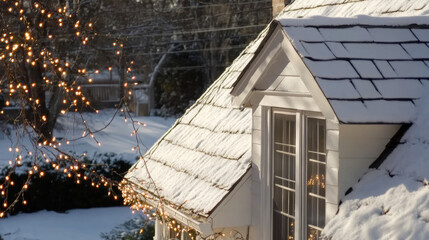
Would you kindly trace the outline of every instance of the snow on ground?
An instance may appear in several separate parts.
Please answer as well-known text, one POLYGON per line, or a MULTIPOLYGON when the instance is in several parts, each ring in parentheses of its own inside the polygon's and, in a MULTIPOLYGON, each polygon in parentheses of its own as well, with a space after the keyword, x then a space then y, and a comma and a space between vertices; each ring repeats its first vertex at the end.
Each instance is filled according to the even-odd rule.
POLYGON ((131 214, 131 210, 127 207, 111 207, 107 208, 78 209, 66 211, 68 213, 58 213, 50 211, 41 211, 36 213, 26 214, 21 214, 0 220, 0 236, 5 240, 94 240, 101 239, 100 234, 109 232, 116 226, 136 216, 131 214))
MULTIPOLYGON (((107 128, 93 135, 101 143, 101 147, 91 136, 75 141, 71 141, 69 145, 65 144, 65 139, 75 139, 81 137, 85 129, 84 128, 80 115, 75 113, 67 113, 66 115, 59 118, 54 133, 58 140, 63 139, 62 149, 66 151, 71 151, 77 154, 87 153, 88 157, 98 153, 102 153, 111 152, 122 155, 130 159, 135 159, 136 152, 131 150, 136 145, 136 137, 130 135, 134 130, 128 117, 126 122, 122 113, 119 112, 107 128)), ((175 120, 174 118, 151 117, 133 117, 133 119, 142 123, 146 124, 146 126, 136 125, 139 127, 138 134, 143 144, 141 147, 143 153, 156 142, 159 137, 171 127, 175 120)), ((93 131, 103 128, 112 118, 115 112, 112 108, 105 110, 101 110, 98 114, 94 113, 83 113, 83 117, 86 121, 89 128, 93 131)), ((16 138, 13 133, 11 134, 12 140, 0 132, 0 166, 7 164, 10 159, 14 158, 14 152, 9 152, 8 148, 16 145, 16 138)), ((27 136, 18 140, 30 149, 34 149, 31 144, 27 136)))
POLYGON ((429 110, 429 96, 417 103, 419 111, 417 119, 402 139, 405 143, 398 146, 378 169, 370 170, 353 189, 351 193, 345 197, 337 215, 327 225, 324 230, 324 234, 335 239, 429 239, 429 110))
MULTIPOLYGON (((136 146, 136 137, 130 135, 134 130, 129 117, 125 118, 121 112, 117 115, 107 128, 94 135, 97 140, 102 143, 100 147, 95 140, 89 137, 75 142, 67 146, 68 150, 79 153, 85 151, 89 154, 96 152, 114 152, 120 154, 133 154, 131 148, 136 146)), ((146 126, 137 125, 139 136, 143 143, 142 149, 143 153, 157 141, 171 126, 175 120, 174 118, 151 117, 133 117, 133 120, 146 124, 146 126)), ((54 135, 61 137, 66 136, 80 137, 84 130, 81 122, 75 120, 76 117, 80 117, 76 114, 69 114, 68 116, 60 118, 58 122, 59 125, 54 135)), ((92 113, 85 113, 83 116, 87 124, 93 130, 97 130, 102 128, 108 124, 114 114, 115 110, 102 110, 98 114, 92 113)))

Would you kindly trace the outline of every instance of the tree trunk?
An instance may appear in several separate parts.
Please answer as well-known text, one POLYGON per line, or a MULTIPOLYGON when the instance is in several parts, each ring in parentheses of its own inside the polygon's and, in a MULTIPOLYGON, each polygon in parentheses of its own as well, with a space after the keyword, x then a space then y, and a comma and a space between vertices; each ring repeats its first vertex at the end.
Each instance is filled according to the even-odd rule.
POLYGON ((31 109, 31 117, 34 124, 33 128, 39 136, 38 137, 38 142, 51 141, 53 136, 53 128, 55 124, 56 118, 55 114, 52 114, 47 107, 45 91, 43 80, 41 65, 37 63, 33 66, 26 64, 29 80, 31 88, 30 95, 33 100, 33 106, 31 109), (36 84, 33 88, 32 84, 36 84))

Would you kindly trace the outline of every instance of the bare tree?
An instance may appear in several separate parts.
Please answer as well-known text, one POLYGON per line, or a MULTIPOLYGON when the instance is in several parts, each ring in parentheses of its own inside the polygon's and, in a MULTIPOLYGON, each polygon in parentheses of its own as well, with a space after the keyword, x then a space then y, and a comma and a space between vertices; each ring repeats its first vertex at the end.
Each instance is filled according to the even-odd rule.
MULTIPOLYGON (((3 208, 0 212, 0 217, 15 206, 28 187, 32 175, 37 174, 43 177, 42 165, 47 165, 58 171, 69 171, 70 176, 75 176, 78 184, 81 178, 91 175, 95 182, 97 187, 102 184, 111 190, 116 182, 97 175, 83 160, 66 152, 61 149, 61 144, 52 133, 59 114, 70 112, 81 112, 87 110, 96 111, 88 98, 82 91, 81 81, 90 81, 87 70, 113 63, 119 63, 126 73, 130 71, 131 66, 123 50, 124 46, 120 38, 113 39, 103 34, 99 35, 97 30, 104 27, 97 27, 97 21, 100 16, 98 11, 103 2, 99 0, 78 0, 58 1, 42 0, 38 1, 18 0, 16 1, 0 1, 0 94, 4 100, 4 106, 9 107, 14 106, 17 114, 9 114, 3 108, 0 113, 3 120, 13 124, 13 131, 18 138, 26 137, 32 141, 33 148, 23 145, 20 140, 11 143, 9 151, 14 152, 14 159, 10 160, 9 170, 0 179, 0 198, 4 199, 3 208), (30 157, 32 162, 28 171, 28 177, 18 194, 12 197, 12 201, 8 201, 8 189, 14 185, 13 175, 17 168, 21 166, 24 157, 30 157), (93 63, 103 55, 110 57, 100 65, 93 63), (119 44, 112 49, 106 49, 106 45, 112 46, 115 41, 119 44)), ((81 114, 80 124, 84 126, 85 131, 82 137, 92 136, 103 129, 95 130, 86 125, 86 121, 81 114)), ((124 75, 123 92, 126 92, 127 84, 124 75)))

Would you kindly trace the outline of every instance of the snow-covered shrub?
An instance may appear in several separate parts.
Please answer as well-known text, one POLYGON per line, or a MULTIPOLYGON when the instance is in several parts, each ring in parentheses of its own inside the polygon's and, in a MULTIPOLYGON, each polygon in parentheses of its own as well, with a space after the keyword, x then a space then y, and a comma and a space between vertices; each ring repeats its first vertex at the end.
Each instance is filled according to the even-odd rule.
MULTIPOLYGON (((20 167, 9 177, 14 180, 14 186, 9 187, 8 192, 6 196, 0 196, 0 202, 9 201, 13 201, 18 194, 21 188, 16 186, 23 186, 29 178, 28 187, 24 193, 21 203, 16 205, 10 214, 16 214, 20 212, 33 212, 41 210, 51 210, 61 212, 76 208, 106 207, 111 206, 122 206, 122 199, 119 190, 115 187, 109 188, 100 183, 100 176, 120 182, 123 178, 115 173, 125 173, 131 166, 131 162, 121 159, 121 157, 113 153, 104 153, 102 154, 96 154, 90 158, 83 159, 88 166, 89 171, 79 170, 79 174, 87 176, 85 181, 83 177, 79 180, 75 177, 70 177, 62 171, 63 167, 59 171, 52 168, 52 163, 40 165, 38 171, 44 173, 43 178, 38 174, 33 173, 30 177, 27 173, 31 167, 32 162, 26 162, 20 167), (115 194, 117 197, 116 201, 114 198, 115 194)), ((1 183, 9 172, 8 166, 0 170, 0 181, 1 183)), ((12 203, 8 202, 8 206, 12 203)))

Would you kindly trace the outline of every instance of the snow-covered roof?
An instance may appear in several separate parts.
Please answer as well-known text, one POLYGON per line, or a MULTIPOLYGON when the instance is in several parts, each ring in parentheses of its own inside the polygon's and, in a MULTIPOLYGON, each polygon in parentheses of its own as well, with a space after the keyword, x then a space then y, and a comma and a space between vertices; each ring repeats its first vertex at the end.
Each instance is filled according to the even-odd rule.
POLYGON ((429 3, 424 0, 312 0, 310 1, 306 0, 294 0, 292 4, 288 5, 282 12, 278 18, 306 18, 314 16, 324 16, 334 18, 348 18, 355 17, 359 15, 379 16, 388 17, 413 16, 426 15, 429 8, 429 3))
POLYGON ((311 72, 328 100, 340 121, 346 123, 363 123, 372 122, 395 123, 410 122, 415 113, 414 101, 422 96, 429 85, 429 26, 414 25, 398 26, 383 25, 383 19, 377 18, 376 25, 342 25, 338 24, 333 26, 289 26, 287 20, 280 20, 287 35, 311 72))
POLYGON ((230 92, 233 84, 256 50, 253 46, 258 45, 266 32, 262 32, 258 39, 248 46, 237 59, 186 112, 173 126, 144 156, 129 172, 126 176, 130 181, 163 197, 167 202, 179 207, 182 211, 199 216, 207 217, 227 195, 250 168, 251 160, 251 111, 247 109, 242 110, 232 107, 230 92), (155 191, 155 185, 158 192, 155 191))
MULTIPOLYGON (((429 83, 429 1, 396 0, 392 1, 378 0, 316 0, 312 1, 300 0, 295 0, 292 4, 286 7, 274 22, 281 26, 286 36, 302 59, 304 63, 313 76, 337 117, 341 123, 410 123, 415 113, 415 101, 425 94, 429 83)), ((271 37, 269 33, 264 41, 271 37)), ((257 51, 263 48, 263 43, 257 51)), ((238 84, 240 77, 234 85, 238 84)))
POLYGON ((395 0, 390 1, 380 0, 323 0, 313 1, 297 0, 284 9, 278 20, 289 38, 311 72, 331 105, 340 122, 347 123, 399 123, 410 122, 415 113, 414 101, 422 96, 429 85, 429 1, 395 0))

